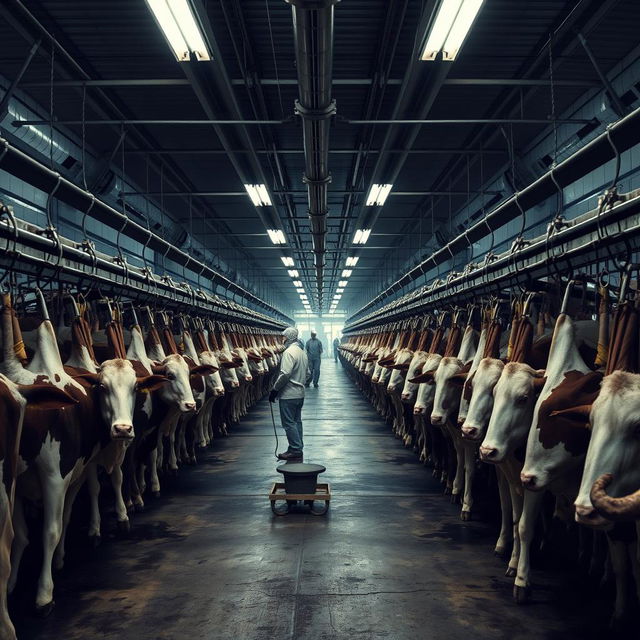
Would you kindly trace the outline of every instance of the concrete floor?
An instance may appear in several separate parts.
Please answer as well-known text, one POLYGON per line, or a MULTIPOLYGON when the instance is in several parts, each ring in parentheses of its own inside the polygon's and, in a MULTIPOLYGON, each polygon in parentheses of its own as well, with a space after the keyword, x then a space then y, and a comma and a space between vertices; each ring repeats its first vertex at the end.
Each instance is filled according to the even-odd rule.
MULTIPOLYGON (((334 361, 324 360, 319 390, 309 389, 303 413, 307 461, 324 463, 329 470, 320 478, 330 482, 335 496, 329 514, 323 517, 301 514, 273 517, 266 496, 271 482, 280 479, 273 456, 274 442, 268 403, 263 400, 231 434, 201 456, 199 466, 183 470, 146 512, 135 516, 129 539, 108 538, 98 550, 90 549, 79 540, 69 546, 70 563, 56 579, 56 609, 46 621, 31 618, 25 591, 19 592, 14 612, 20 639, 215 639, 252 640, 278 638, 314 640, 359 638, 376 639, 541 639, 602 637, 609 602, 596 594, 584 595, 577 569, 534 571, 534 603, 520 608, 511 601, 512 580, 503 577, 506 562, 492 556, 497 530, 493 520, 463 523, 427 469, 392 434, 334 361)), ((113 529, 113 521, 105 517, 103 529, 113 529)))

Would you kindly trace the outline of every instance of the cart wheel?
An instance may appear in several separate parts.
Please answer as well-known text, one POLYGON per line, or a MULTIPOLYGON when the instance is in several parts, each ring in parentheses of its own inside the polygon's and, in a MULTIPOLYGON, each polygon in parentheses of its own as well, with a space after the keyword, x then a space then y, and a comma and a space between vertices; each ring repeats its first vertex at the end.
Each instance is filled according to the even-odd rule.
POLYGON ((283 516, 288 514, 289 512, 289 506, 288 504, 283 507, 278 508, 275 500, 271 500, 271 509, 274 515, 279 516, 283 516))
POLYGON ((312 506, 311 510, 311 514, 314 515, 319 516, 324 515, 328 512, 329 508, 330 502, 329 500, 325 500, 324 503, 324 507, 316 510, 312 506))
POLYGON ((305 506, 307 506, 313 509, 314 501, 312 500, 305 500, 304 502, 305 506))
POLYGON ((291 507, 296 507, 298 503, 298 501, 296 500, 287 500, 287 504, 290 510, 291 507))

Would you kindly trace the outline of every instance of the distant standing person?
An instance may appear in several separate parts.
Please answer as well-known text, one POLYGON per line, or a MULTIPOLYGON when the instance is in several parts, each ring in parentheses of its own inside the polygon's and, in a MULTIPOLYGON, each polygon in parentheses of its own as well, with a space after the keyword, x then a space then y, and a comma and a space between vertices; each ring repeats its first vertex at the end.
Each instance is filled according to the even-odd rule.
POLYGON ((273 403, 279 395, 279 404, 282 426, 286 433, 289 445, 288 450, 277 455, 278 459, 300 461, 303 456, 303 431, 301 413, 304 402, 305 391, 304 387, 307 378, 308 364, 308 359, 301 342, 298 338, 298 330, 294 327, 288 327, 283 332, 286 348, 282 356, 279 373, 268 400, 273 403))
POLYGON ((340 341, 338 337, 335 337, 333 341, 333 346, 334 362, 338 362, 339 349, 340 341))
MULTIPOLYGON (((321 356, 322 358, 323 349, 321 341, 317 337, 316 332, 311 332, 311 337, 306 344, 306 351, 308 356, 310 372, 311 372, 311 381, 316 389, 319 385, 318 384, 320 374, 321 356)), ((308 384, 305 386, 309 386, 309 382, 308 384)))

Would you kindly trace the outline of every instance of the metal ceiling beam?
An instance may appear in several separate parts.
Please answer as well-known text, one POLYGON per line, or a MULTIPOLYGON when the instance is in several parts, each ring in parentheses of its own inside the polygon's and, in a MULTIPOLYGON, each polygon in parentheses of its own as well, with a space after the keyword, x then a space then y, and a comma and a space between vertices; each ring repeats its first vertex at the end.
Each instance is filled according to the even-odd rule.
MULTIPOLYGON (((421 154, 446 155, 473 155, 481 152, 487 155, 506 155, 505 149, 486 149, 472 148, 464 149, 456 148, 448 149, 444 148, 440 149, 434 148, 430 149, 389 149, 385 153, 392 154, 407 153, 417 155, 421 154)), ((131 155, 224 155, 228 152, 223 149, 153 149, 149 150, 133 149, 125 149, 125 153, 131 155)), ((256 149, 255 153, 259 155, 286 154, 304 155, 304 149, 287 149, 279 148, 275 151, 268 149, 256 149)), ((362 152, 357 149, 329 149, 329 154, 344 155, 356 155, 362 152)), ((246 149, 233 149, 233 154, 243 154, 250 153, 246 149)), ((369 149, 366 154, 371 155, 380 154, 380 149, 369 149)))
MULTIPOLYGON (((54 81, 53 86, 56 88, 71 87, 146 87, 189 86, 189 82, 184 78, 124 78, 120 79, 62 80, 54 81)), ((451 78, 446 80, 444 84, 450 86, 550 86, 549 80, 493 78, 451 78)), ((252 82, 264 86, 297 86, 297 80, 293 78, 260 78, 247 81, 242 78, 233 78, 230 83, 235 86, 251 86, 252 82)), ((367 86, 376 82, 375 78, 334 78, 331 83, 335 86, 355 86, 362 85, 367 86)), ((554 86, 559 87, 563 86, 584 88, 600 86, 598 82, 591 80, 554 80, 554 86)), ((47 81, 24 83, 23 88, 49 88, 51 83, 47 81)), ((402 78, 391 78, 384 81, 387 86, 402 85, 402 78)))
MULTIPOLYGON (((179 196, 184 197, 188 196, 209 197, 248 197, 247 191, 193 191, 177 192, 155 191, 143 192, 145 191, 131 191, 129 192, 120 192, 119 196, 179 196)), ((479 194, 496 195, 502 193, 495 191, 481 191, 477 190, 461 191, 403 191, 391 192, 389 196, 399 197, 428 196, 467 196, 470 194, 479 194)), ((286 189, 288 190, 272 190, 272 194, 303 194, 308 192, 305 190, 286 189)), ((362 194, 364 190, 332 189, 330 193, 337 194, 343 194, 347 193, 362 194)))

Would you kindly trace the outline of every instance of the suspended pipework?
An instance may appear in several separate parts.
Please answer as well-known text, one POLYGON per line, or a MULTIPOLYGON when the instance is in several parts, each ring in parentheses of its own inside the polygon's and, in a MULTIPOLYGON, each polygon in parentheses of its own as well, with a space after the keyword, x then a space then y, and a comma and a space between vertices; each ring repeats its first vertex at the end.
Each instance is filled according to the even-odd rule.
POLYGON ((333 53, 333 22, 334 6, 341 0, 286 0, 292 7, 299 94, 299 98, 295 103, 295 112, 302 118, 305 165, 303 180, 307 185, 309 210, 316 276, 319 311, 323 309, 323 274, 325 262, 328 204, 327 200, 328 186, 331 179, 328 166, 330 119, 336 112, 336 103, 331 97, 333 53))

